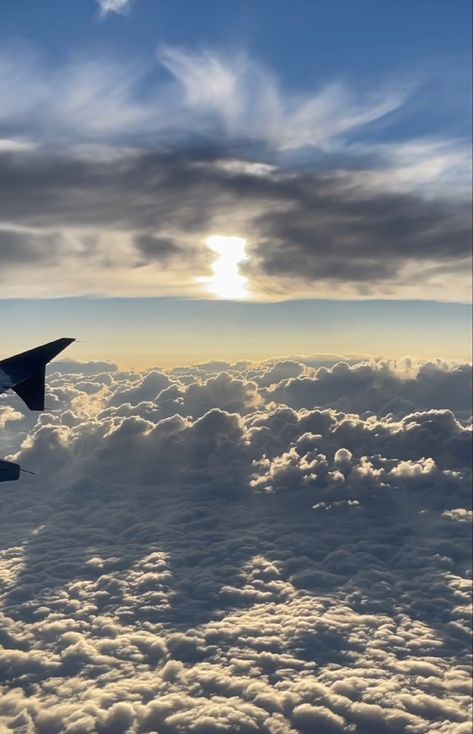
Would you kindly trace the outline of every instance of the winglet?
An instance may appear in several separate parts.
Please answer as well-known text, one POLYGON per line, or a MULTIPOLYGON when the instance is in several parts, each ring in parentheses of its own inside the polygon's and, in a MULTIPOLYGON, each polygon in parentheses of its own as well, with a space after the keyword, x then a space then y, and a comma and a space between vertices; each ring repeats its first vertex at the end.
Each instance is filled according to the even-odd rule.
POLYGON ((45 395, 45 369, 47 364, 76 339, 70 338, 62 338, 9 358, 0 363, 0 370, 11 376, 14 383, 10 385, 31 410, 44 411, 45 395))

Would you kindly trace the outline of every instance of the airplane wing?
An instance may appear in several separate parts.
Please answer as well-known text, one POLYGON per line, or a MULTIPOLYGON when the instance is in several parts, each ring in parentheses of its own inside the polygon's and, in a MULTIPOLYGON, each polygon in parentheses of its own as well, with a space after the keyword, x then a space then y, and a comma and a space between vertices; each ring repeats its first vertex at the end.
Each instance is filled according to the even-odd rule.
MULTIPOLYGON (((45 372, 47 364, 75 340, 71 338, 62 338, 33 349, 0 361, 0 394, 9 389, 13 389, 31 410, 44 410, 45 396, 45 372)), ((0 482, 14 481, 18 479, 22 470, 18 464, 4 460, 0 460, 0 482)))
POLYGON ((19 479, 21 469, 19 465, 14 463, 3 460, 0 460, 0 482, 15 481, 19 479))
POLYGON ((48 363, 76 339, 62 338, 33 349, 0 361, 0 394, 9 389, 14 390, 30 409, 40 411, 44 410, 45 394, 45 370, 48 363))

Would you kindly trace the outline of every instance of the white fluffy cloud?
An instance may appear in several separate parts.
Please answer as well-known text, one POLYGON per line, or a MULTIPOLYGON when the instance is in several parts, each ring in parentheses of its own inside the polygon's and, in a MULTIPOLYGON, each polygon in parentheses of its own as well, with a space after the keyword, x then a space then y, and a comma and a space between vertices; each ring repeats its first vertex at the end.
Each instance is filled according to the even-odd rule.
POLYGON ((468 366, 449 364, 364 363, 319 369, 296 359, 257 365, 208 364, 166 372, 121 373, 112 365, 65 365, 49 376, 50 412, 31 422, 17 410, 16 398, 3 397, 0 418, 13 448, 18 428, 19 460, 40 475, 2 486, 0 573, 2 582, 0 727, 5 731, 29 733, 184 734, 304 734, 342 732, 353 734, 465 734, 469 731, 470 461, 468 366))
POLYGON ((96 0, 100 8, 100 13, 103 18, 110 13, 125 14, 127 13, 129 9, 131 4, 131 0, 96 0))

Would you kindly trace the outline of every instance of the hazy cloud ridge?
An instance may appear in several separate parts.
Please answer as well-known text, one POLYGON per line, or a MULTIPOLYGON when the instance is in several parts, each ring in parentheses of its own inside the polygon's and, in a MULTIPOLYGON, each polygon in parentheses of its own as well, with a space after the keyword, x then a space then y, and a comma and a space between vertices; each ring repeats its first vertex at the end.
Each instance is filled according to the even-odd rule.
POLYGON ((2 487, 0 574, 3 582, 0 723, 6 731, 188 734, 349 732, 353 734, 465 734, 469 729, 470 681, 471 365, 445 362, 382 361, 318 366, 316 360, 287 359, 258 365, 216 363, 143 373, 125 372, 105 363, 54 365, 49 378, 49 412, 36 419, 23 413, 17 399, 2 396, 0 414, 3 438, 25 466, 39 470, 39 476, 2 487))

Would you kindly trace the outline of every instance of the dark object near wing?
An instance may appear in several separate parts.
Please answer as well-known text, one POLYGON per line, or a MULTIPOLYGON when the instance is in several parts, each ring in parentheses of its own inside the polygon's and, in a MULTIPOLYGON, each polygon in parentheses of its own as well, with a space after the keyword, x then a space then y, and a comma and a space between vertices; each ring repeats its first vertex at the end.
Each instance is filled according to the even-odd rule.
POLYGON ((45 396, 45 369, 47 364, 75 340, 71 338, 62 338, 14 356, 0 362, 0 394, 10 388, 15 391, 31 410, 44 410, 45 396))
POLYGON ((0 460, 0 482, 9 481, 15 481, 19 479, 20 473, 20 466, 17 464, 3 460, 0 460))

